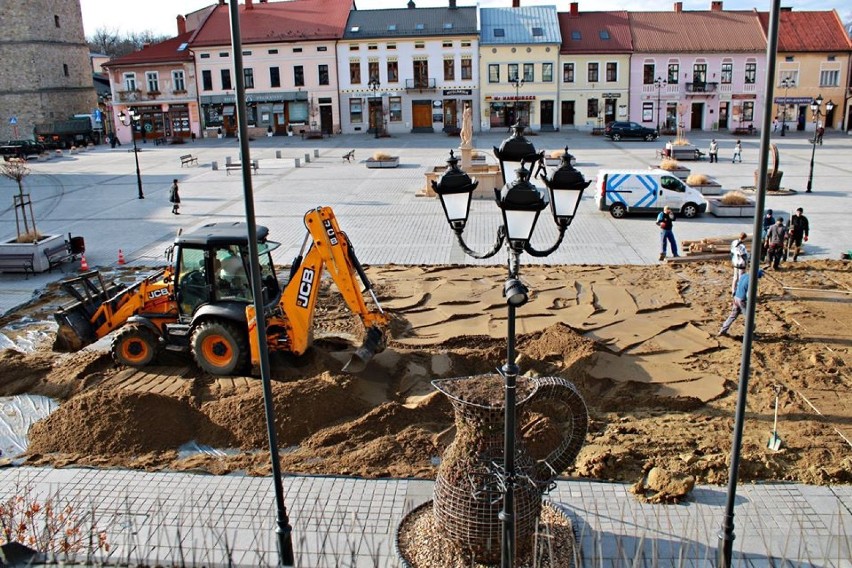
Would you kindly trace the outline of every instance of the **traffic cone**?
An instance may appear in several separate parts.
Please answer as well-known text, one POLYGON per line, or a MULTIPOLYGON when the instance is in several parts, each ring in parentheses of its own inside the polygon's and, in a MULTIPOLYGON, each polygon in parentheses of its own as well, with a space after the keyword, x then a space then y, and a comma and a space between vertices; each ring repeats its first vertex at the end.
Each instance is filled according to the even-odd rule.
POLYGON ((119 249, 118 254, 118 265, 122 265, 126 264, 126 262, 125 258, 121 249, 119 249))
POLYGON ((85 255, 81 255, 81 259, 80 268, 81 271, 88 271, 89 267, 85 257, 85 255))

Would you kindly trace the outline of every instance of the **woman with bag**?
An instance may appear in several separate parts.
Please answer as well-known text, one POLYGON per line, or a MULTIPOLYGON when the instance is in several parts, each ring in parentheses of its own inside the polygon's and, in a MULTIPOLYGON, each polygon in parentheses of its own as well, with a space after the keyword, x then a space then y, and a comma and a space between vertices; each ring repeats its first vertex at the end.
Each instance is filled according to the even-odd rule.
POLYGON ((180 202, 179 189, 178 184, 178 180, 174 179, 172 185, 170 189, 170 194, 169 201, 173 204, 172 213, 176 215, 180 214, 179 212, 180 202))

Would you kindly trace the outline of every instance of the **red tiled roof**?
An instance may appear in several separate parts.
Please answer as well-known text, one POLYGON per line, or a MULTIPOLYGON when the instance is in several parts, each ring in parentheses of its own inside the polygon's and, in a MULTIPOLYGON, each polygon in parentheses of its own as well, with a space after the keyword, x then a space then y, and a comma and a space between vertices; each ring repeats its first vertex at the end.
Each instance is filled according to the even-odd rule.
POLYGON ((755 11, 718 11, 648 12, 630 12, 629 16, 634 50, 638 52, 758 52, 766 50, 766 38, 755 11))
POLYGON ((609 12, 581 12, 575 17, 571 17, 570 13, 564 12, 557 14, 562 38, 560 53, 564 54, 573 53, 630 53, 632 49, 632 42, 627 11, 611 11, 609 12), (607 31, 608 39, 601 38, 601 31, 607 31), (575 41, 573 32, 579 32, 580 38, 575 41))
MULTIPOLYGON (((260 3, 255 1, 249 10, 243 3, 239 5, 240 24, 242 44, 270 42, 335 39, 342 37, 350 10, 354 4, 353 0, 291 0, 282 2, 270 2, 260 3)), ((229 10, 228 5, 217 5, 198 30, 191 43, 193 47, 227 45, 231 43, 229 10)))
POLYGON ((191 36, 191 32, 188 32, 159 43, 153 44, 138 51, 119 57, 110 60, 103 66, 110 67, 114 67, 126 65, 145 64, 163 62, 192 61, 193 57, 189 49, 177 50, 181 45, 188 42, 191 36))
MULTIPOLYGON (((805 12, 788 10, 781 10, 780 15, 780 20, 777 52, 813 52, 852 51, 852 44, 836 11, 809 11, 805 12)), ((764 32, 768 33, 769 19, 769 12, 758 12, 764 32)))

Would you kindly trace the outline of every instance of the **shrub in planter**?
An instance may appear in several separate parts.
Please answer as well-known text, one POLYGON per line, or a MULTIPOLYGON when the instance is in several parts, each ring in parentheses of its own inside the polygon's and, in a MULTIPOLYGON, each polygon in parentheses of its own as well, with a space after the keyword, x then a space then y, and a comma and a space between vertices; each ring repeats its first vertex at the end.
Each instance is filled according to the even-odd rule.
POLYGON ((660 169, 669 171, 673 171, 679 168, 680 166, 679 162, 675 159, 669 158, 663 158, 660 163, 660 169))
POLYGON ((741 192, 737 191, 732 191, 725 194, 720 200, 721 203, 725 205, 749 205, 751 202, 747 196, 741 192))
POLYGON ((711 180, 710 177, 704 174, 691 174, 686 178, 686 183, 691 186, 697 186, 709 184, 711 180))
POLYGON ((11 159, 7 162, 0 163, 0 175, 17 183, 18 195, 13 198, 16 216, 17 236, 16 242, 25 243, 37 242, 42 238, 37 229, 29 198, 29 194, 25 194, 23 190, 23 181, 31 172, 24 161, 19 159, 11 159), (21 223, 17 222, 20 209, 21 223))
POLYGON ((373 153, 372 159, 378 161, 388 161, 393 159, 393 156, 384 152, 380 151, 377 151, 373 153))

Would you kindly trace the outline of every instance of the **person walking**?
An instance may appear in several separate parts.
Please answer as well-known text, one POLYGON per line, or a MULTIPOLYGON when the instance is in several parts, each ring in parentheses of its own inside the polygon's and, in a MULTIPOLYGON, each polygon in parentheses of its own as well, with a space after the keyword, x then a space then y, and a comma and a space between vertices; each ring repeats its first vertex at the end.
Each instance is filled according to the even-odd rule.
MULTIPOLYGON (((727 336, 730 328, 738 316, 746 311, 749 299, 748 292, 750 281, 750 274, 746 271, 738 280, 732 300, 732 305, 730 314, 723 324, 717 336, 727 336)), ((758 278, 761 278, 764 274, 763 270, 758 270, 758 278)))
POLYGON ((679 257, 676 241, 673 232, 673 224, 675 220, 675 216, 669 206, 665 206, 662 212, 657 216, 656 223, 660 228, 660 252, 659 261, 665 260, 667 252, 667 247, 670 243, 673 258, 679 257))
POLYGON ((741 233, 738 238, 731 242, 731 260, 733 268, 733 273, 731 289, 732 295, 735 295, 737 284, 740 278, 745 272, 748 262, 749 256, 745 241, 747 237, 746 233, 741 233))
POLYGON ((825 131, 825 127, 820 124, 816 131, 816 142, 819 146, 823 144, 823 138, 825 131))
POLYGON ((809 221, 803 214, 803 210, 801 207, 796 209, 795 214, 791 217, 789 231, 789 242, 790 248, 794 248, 793 261, 796 261, 798 256, 801 252, 802 242, 807 242, 809 235, 809 221))
POLYGON ((742 164, 742 150, 741 141, 737 140, 736 142, 732 159, 732 163, 736 163, 738 161, 742 164))
POLYGON ((766 238, 768 231, 775 223, 772 209, 767 209, 764 216, 762 223, 761 246, 761 262, 765 261, 768 245, 766 238))
POLYGON ((776 132, 778 127, 778 119, 776 116, 773 120, 772 124, 773 126, 773 132, 776 132))
POLYGON ((709 155, 709 159, 710 163, 714 163, 714 162, 718 163, 718 144, 716 140, 712 139, 710 144, 708 153, 709 155))
POLYGON ((180 201, 178 181, 177 179, 173 179, 173 183, 170 189, 169 201, 171 202, 173 206, 171 212, 176 215, 179 215, 180 201))
POLYGON ((787 228, 784 226, 783 217, 778 217, 775 224, 768 230, 766 240, 768 244, 768 261, 772 268, 776 270, 780 269, 780 264, 784 245, 787 235, 787 228))

